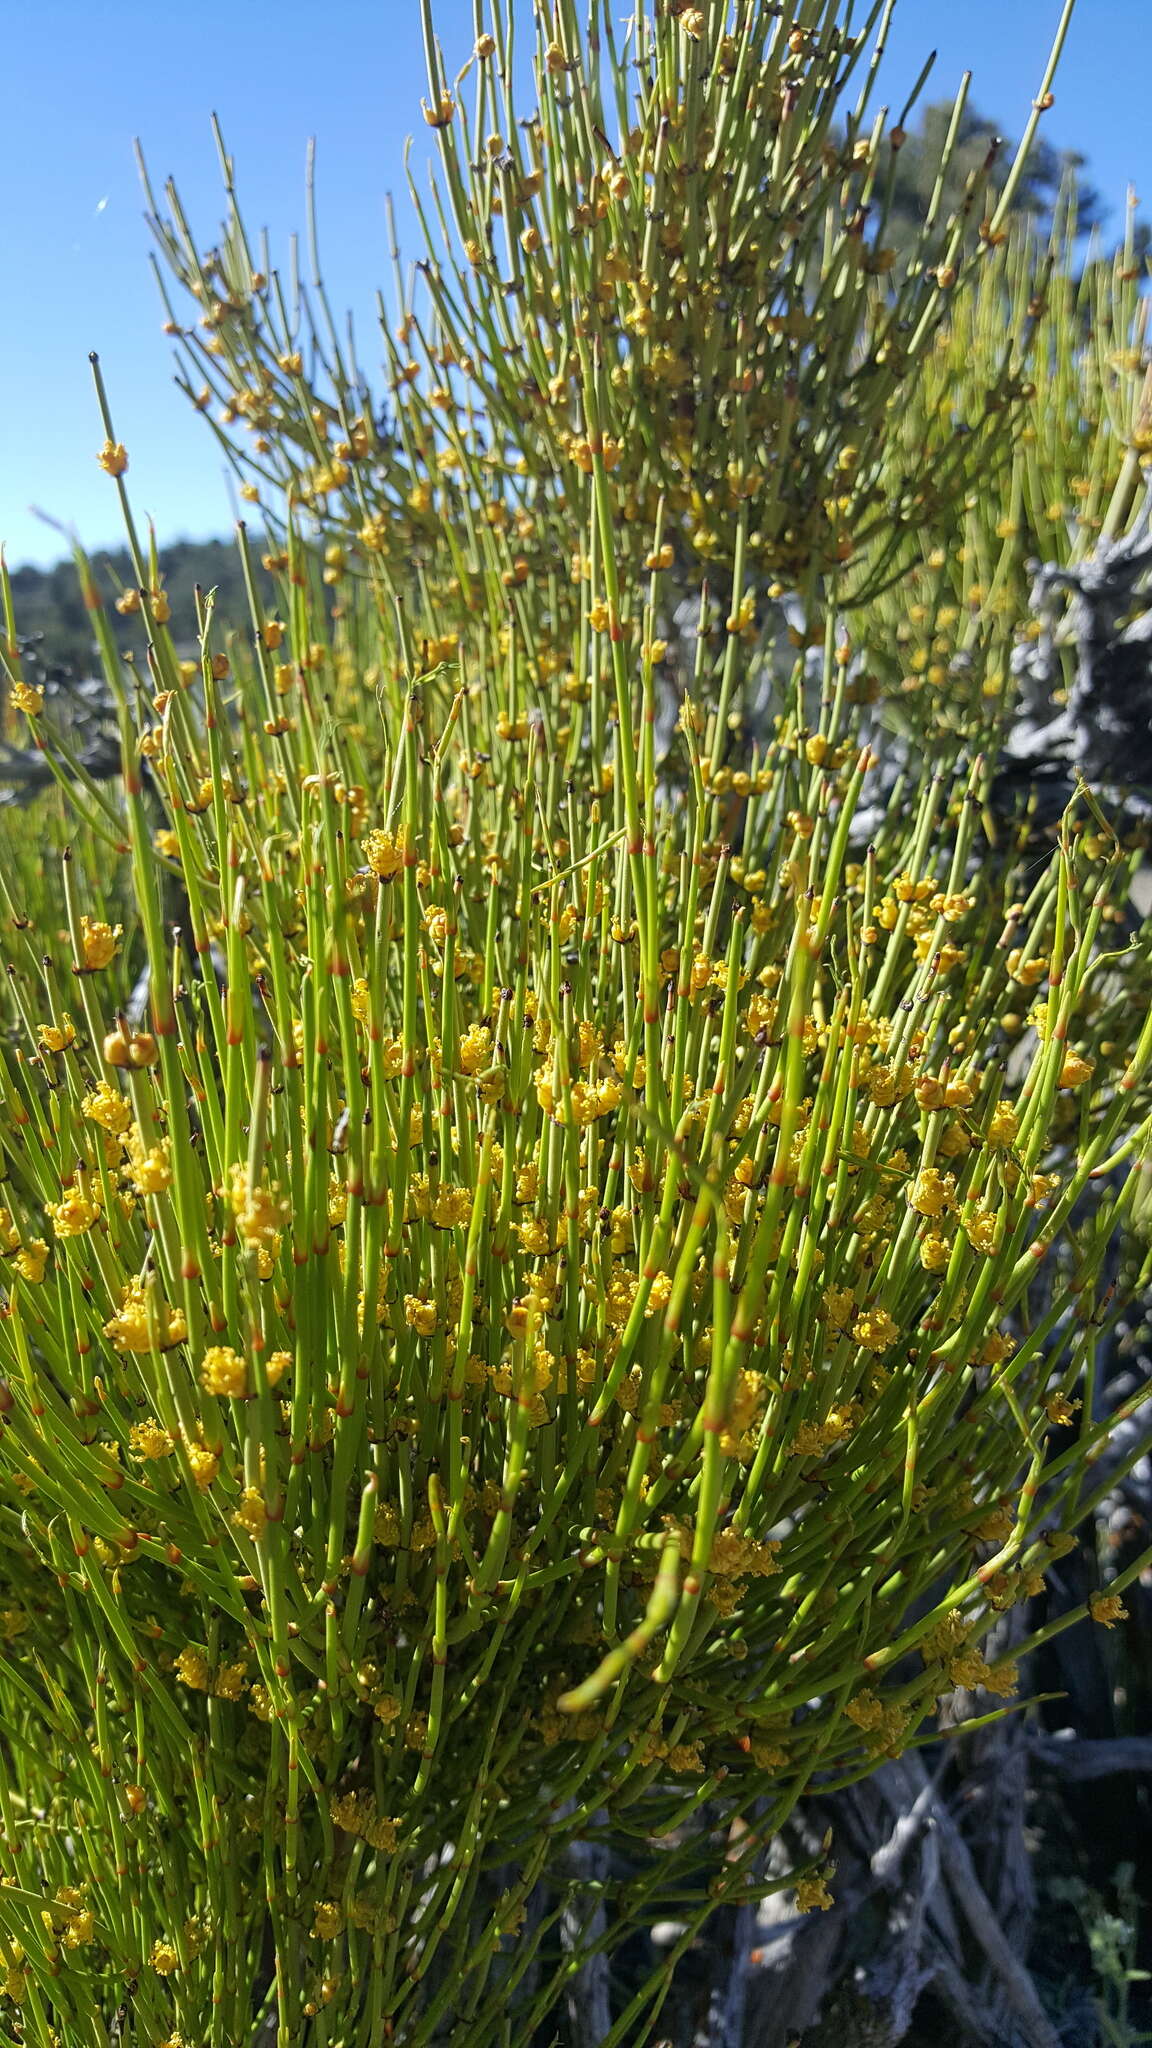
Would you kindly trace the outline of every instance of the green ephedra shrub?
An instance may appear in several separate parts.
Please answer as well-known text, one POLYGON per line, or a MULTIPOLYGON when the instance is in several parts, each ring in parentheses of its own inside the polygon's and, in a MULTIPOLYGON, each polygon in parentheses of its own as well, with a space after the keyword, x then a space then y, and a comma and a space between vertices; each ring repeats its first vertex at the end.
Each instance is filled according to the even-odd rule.
MULTIPOLYGON (((543 6, 532 164, 476 150, 489 197, 547 185, 553 272, 516 273, 568 407, 529 432, 507 381, 480 380, 429 486, 410 407, 383 466, 369 415, 261 380, 254 322, 282 301, 268 268, 210 311, 210 358, 244 383, 282 518, 267 558, 280 600, 261 604, 244 533, 252 631, 222 643, 206 596, 194 621, 171 620, 155 554, 140 548, 104 387, 104 465, 122 494, 149 670, 119 658, 95 570, 79 560, 120 736, 120 779, 94 780, 23 670, 6 582, 7 694, 62 785, 0 864, 8 1004, 0 1082, 4 1304, 0 1320, 0 2033, 11 2043, 198 2048, 530 2043, 591 1955, 672 1911, 686 1929, 666 1966, 618 2004, 605 2048, 648 2039, 675 1961, 714 1906, 763 1894, 766 1847, 809 1787, 845 1785, 915 1740, 956 1685, 1010 1701, 1018 1674, 980 1649, 993 1620, 1030 1595, 1095 1499, 1093 1465, 1113 1429, 1094 1384, 1099 1336, 1148 1277, 1146 1151, 1152 1096, 1149 949, 1128 908, 1141 842, 1086 788, 1050 836, 997 808, 984 693, 950 745, 913 751, 884 818, 857 831, 866 778, 895 735, 869 713, 857 658, 892 617, 893 593, 846 638, 851 571, 823 511, 796 525, 818 472, 879 477, 897 431, 886 385, 849 444, 844 379, 887 302, 910 382, 942 316, 915 267, 895 282, 841 209, 844 179, 884 188, 878 131, 833 139, 834 89, 857 43, 830 5, 638 9, 640 146, 595 180, 564 137, 598 138, 605 103, 633 130, 625 59, 543 6), (713 303, 712 369, 686 333, 665 396, 653 366, 680 258, 614 240, 612 178, 668 181, 654 220, 678 223, 685 275, 710 280, 722 220, 753 242, 713 303), (744 575, 753 560, 805 601, 768 735, 744 746, 738 716, 766 585, 744 575), (634 358, 591 331, 584 260, 620 259, 637 285, 634 358), (670 739, 657 743, 671 597, 694 578, 699 607, 670 739), (795 273, 796 351, 755 281, 779 245, 795 273), (303 490, 290 420, 308 418, 335 481, 303 490), (571 1843, 626 1843, 628 1876, 593 1882, 571 1843), (738 205, 717 199, 731 154, 747 167, 738 205), (687 133, 702 182, 675 198, 687 133)), ((482 261, 470 295, 438 282, 437 333, 494 366, 502 341, 482 261)), ((477 38, 481 104, 508 75, 511 20, 477 38)), ((1099 460, 1119 522, 1140 467, 1135 445, 1099 460)), ((790 1874, 801 1910, 826 1905, 835 1876, 820 1862, 790 1874)), ((462 235, 476 194, 449 151, 443 172, 462 235)), ((884 574, 906 543, 868 484, 884 574)), ((992 499, 955 516, 982 547, 1005 513, 992 499)), ((434 125, 460 122, 432 42, 434 125)), ((525 212, 508 244, 529 265, 546 237, 525 212)), ((960 264, 965 220, 943 234, 945 269, 960 264)), ((1122 1612, 1118 1579, 1094 1603, 1105 1624, 1122 1612)))

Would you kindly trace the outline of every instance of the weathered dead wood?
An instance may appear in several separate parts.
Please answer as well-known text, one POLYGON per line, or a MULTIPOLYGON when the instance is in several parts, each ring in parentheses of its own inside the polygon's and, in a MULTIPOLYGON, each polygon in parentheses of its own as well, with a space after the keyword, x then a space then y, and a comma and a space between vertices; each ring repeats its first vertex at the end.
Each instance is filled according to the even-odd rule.
POLYGON ((1069 1733, 1068 1737, 1033 1734, 1029 1743, 1032 1758, 1038 1764, 1073 1782, 1089 1782, 1122 1773, 1152 1773, 1152 1737, 1126 1737, 1087 1739, 1076 1738, 1069 1733))
POLYGON ((971 1854, 953 1817, 942 1803, 936 1802, 931 1821, 940 1838, 942 1872, 973 1935, 997 1979, 1022 2036, 1031 2048, 1060 2048, 1059 2036, 1043 2010, 1033 1979, 1005 1935, 989 1899, 978 1878, 971 1854))

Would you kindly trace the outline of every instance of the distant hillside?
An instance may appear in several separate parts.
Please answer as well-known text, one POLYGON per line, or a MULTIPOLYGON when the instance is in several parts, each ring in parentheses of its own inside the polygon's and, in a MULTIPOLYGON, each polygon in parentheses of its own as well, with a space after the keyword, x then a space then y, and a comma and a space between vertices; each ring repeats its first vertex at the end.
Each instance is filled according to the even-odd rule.
MULTIPOLYGON (((64 561, 47 570, 24 566, 12 572, 17 629, 21 639, 38 636, 40 658, 49 665, 59 664, 81 678, 97 669, 95 642, 72 562, 64 561)), ((174 635, 181 644, 195 641, 195 587, 216 591, 216 617, 224 627, 244 628, 249 616, 238 551, 232 541, 177 542, 160 552, 163 585, 170 602, 174 635)), ((114 609, 116 599, 136 582, 126 549, 95 555, 93 565, 118 645, 143 653, 144 640, 138 616, 120 616, 114 609)), ((259 535, 250 536, 262 595, 272 597, 271 581, 259 567, 262 543, 259 535)))

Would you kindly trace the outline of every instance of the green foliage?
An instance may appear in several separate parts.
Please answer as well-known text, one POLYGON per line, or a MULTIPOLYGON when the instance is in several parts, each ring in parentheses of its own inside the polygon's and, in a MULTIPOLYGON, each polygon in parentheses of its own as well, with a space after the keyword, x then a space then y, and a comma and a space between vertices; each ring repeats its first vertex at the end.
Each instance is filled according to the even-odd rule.
POLYGON ((1139 1899, 1133 1883, 1133 1866, 1121 1865, 1114 1875, 1115 1909, 1092 1888, 1076 1878, 1053 1880, 1048 1887, 1052 1897, 1072 1906, 1080 1919, 1100 1988, 1096 2011, 1102 2039, 1110 2048, 1133 2048, 1152 2040, 1152 2032, 1135 2028, 1131 2016, 1132 1986, 1149 1982, 1149 1972, 1135 1966, 1139 1935, 1139 1899))
MULTIPOLYGON (((475 74, 471 134, 425 13, 430 103, 443 166, 431 211, 412 193, 430 253, 394 333, 385 329, 392 413, 387 434, 328 312, 319 275, 289 303, 280 279, 252 256, 222 149, 231 211, 218 247, 201 255, 174 193, 153 217, 167 267, 202 309, 197 327, 168 319, 183 345, 188 389, 224 401, 224 420, 250 428, 249 486, 271 482, 389 564, 431 545, 445 528, 464 534, 485 504, 467 509, 469 472, 488 470, 530 522, 527 531, 497 521, 503 571, 514 589, 571 556, 572 507, 603 448, 621 519, 650 534, 660 512, 691 588, 708 572, 738 611, 749 578, 798 586, 850 562, 870 589, 907 550, 912 533, 959 499, 992 458, 1001 411, 1020 397, 1019 353, 1031 319, 1026 301, 1013 305, 968 418, 931 421, 914 474, 887 460, 894 426, 915 397, 955 289, 986 262, 1012 198, 1013 175, 986 219, 987 169, 968 178, 958 211, 942 211, 943 185, 961 132, 962 100, 939 152, 940 189, 902 268, 886 238, 900 158, 880 112, 872 120, 868 36, 882 9, 851 34, 814 5, 790 9, 787 23, 755 3, 724 34, 694 27, 697 9, 641 11, 629 60, 617 50, 610 8, 596 8, 596 37, 586 38, 572 8, 536 17, 536 108, 521 118, 513 98, 507 34, 501 22, 464 70, 475 74), (858 94, 840 136, 833 125, 851 86, 858 94)), ((560 587, 556 625, 570 625, 560 587)))
MULTIPOLYGON (((478 38, 475 148, 431 37, 429 110, 445 144, 438 202, 454 223, 423 314, 407 306, 388 433, 328 327, 327 395, 304 376, 303 319, 233 213, 220 252, 201 258, 171 193, 164 248, 207 322, 188 352, 250 426, 270 585, 238 536, 247 623, 229 634, 207 598, 179 614, 132 520, 123 450, 97 369, 106 468, 121 498, 147 661, 124 660, 106 607, 90 608, 122 752, 110 790, 79 774, 19 648, 13 586, 4 582, 8 698, 62 785, 0 867, 0 943, 9 972, 0 1090, 6 1304, 0 1320, 1 1954, 14 2039, 226 2048, 275 2013, 279 2044, 528 2043, 593 1950, 674 1912, 687 1945, 712 1910, 771 1890, 763 1852, 811 1784, 844 1785, 919 1738, 956 1685, 1010 1698, 1017 1676, 979 1646, 1097 1503, 1093 1466, 1113 1427, 1094 1397, 1098 1341, 1149 1277, 1144 1187, 1152 1097, 1152 957, 1129 897, 1145 838, 1083 788, 1052 835, 992 803, 1031 537, 1073 548, 1124 528, 1149 447, 1134 277, 1073 282, 1028 233, 973 232, 980 190, 944 231, 948 273, 893 272, 854 217, 862 179, 885 222, 893 161, 857 106, 845 155, 832 141, 838 82, 864 55, 828 6, 641 9, 637 104, 606 12, 590 46, 567 6, 537 10, 539 113, 515 128, 504 22, 478 38), (625 1842, 634 1870, 598 1894, 564 1857, 573 1840, 625 1842), (900 771, 885 816, 857 830, 875 754, 900 771), (770 607, 789 595, 802 624, 772 653, 770 607), (647 236, 651 193, 676 236, 647 236)), ((615 2017, 604 2048, 649 2038, 670 1980, 664 1964, 615 2017)), ((828 1904, 829 1870, 791 1872, 802 1911, 828 1904)), ((1094 1601, 1107 1626, 1141 1556, 1094 1601)))

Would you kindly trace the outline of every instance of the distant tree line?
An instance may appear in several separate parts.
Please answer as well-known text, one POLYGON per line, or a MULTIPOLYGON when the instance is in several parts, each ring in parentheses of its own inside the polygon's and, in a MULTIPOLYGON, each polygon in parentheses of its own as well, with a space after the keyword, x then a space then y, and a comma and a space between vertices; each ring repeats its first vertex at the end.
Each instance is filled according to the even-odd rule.
MULTIPOLYGON (((1030 217, 1039 231, 1048 233, 1069 202, 1074 209, 1078 237, 1099 236, 1102 253, 1123 238, 1123 224, 1114 220, 1115 211, 1083 174, 1088 159, 1079 151, 1058 148, 1040 136, 1030 148, 1011 208, 1013 215, 1030 217)), ((899 152, 887 238, 898 243, 911 238, 927 216, 935 185, 939 158, 952 117, 952 103, 945 101, 926 104, 899 152)), ((989 181, 991 203, 1000 197, 1018 148, 1001 126, 970 104, 962 115, 937 214, 943 222, 962 204, 967 185, 995 149, 989 181)), ((1152 229, 1147 221, 1138 217, 1133 238, 1133 262, 1142 262, 1152 243, 1152 229)))
MULTIPOLYGON (((92 623, 72 561, 64 561, 44 570, 27 565, 11 572, 16 615, 21 638, 34 642, 38 661, 46 667, 62 669, 79 679, 94 673, 98 666, 92 623)), ((245 628, 249 615, 238 550, 233 540, 177 541, 160 551, 161 582, 170 604, 172 624, 179 643, 188 638, 188 652, 194 652, 195 590, 215 591, 214 618, 222 630, 245 628)), ((145 642, 139 612, 117 611, 117 604, 137 583, 126 548, 96 554, 93 559, 98 585, 118 644, 143 659, 145 642)), ((252 551, 259 579, 267 581, 259 568, 260 536, 252 535, 252 551)), ((269 581, 264 595, 272 593, 269 581)))

